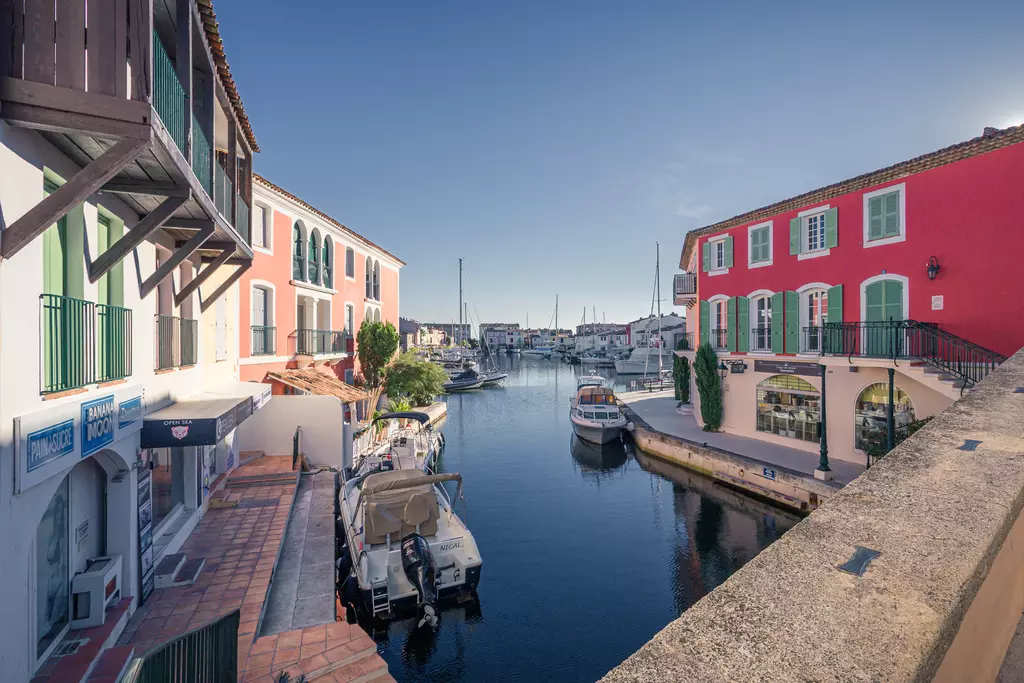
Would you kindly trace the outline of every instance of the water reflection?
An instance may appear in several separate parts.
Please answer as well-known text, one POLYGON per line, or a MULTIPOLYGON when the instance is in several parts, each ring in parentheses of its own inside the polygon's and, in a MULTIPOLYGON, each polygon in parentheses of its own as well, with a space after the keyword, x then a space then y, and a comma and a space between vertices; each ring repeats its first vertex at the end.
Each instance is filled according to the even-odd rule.
POLYGON ((585 478, 600 479, 626 464, 628 458, 627 445, 622 441, 616 441, 602 445, 591 443, 581 439, 573 432, 570 436, 570 450, 574 461, 579 467, 579 471, 585 478))

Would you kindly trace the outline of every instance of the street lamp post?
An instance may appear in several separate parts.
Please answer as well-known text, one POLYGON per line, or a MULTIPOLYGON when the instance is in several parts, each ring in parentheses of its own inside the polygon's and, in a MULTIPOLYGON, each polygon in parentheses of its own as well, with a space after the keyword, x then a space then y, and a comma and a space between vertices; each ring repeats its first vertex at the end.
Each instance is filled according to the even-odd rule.
POLYGON ((894 447, 894 368, 889 367, 888 370, 888 394, 887 417, 887 452, 891 451, 894 447))
POLYGON ((826 378, 827 370, 825 365, 819 365, 821 376, 821 408, 820 431, 820 440, 819 463, 817 468, 814 473, 815 478, 825 480, 832 480, 834 476, 829 466, 827 436, 827 416, 826 393, 826 378))

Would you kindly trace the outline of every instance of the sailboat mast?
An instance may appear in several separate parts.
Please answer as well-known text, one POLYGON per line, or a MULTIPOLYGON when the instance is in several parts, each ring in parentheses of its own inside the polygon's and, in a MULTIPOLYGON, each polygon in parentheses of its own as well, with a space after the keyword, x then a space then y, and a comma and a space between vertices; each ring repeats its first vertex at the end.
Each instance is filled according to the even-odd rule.
POLYGON ((660 303, 661 299, 660 294, 660 244, 656 242, 656 291, 658 322, 658 360, 659 378, 662 371, 662 357, 663 351, 662 346, 663 342, 662 325, 662 319, 660 303))
POLYGON ((463 302, 462 271, 463 259, 459 257, 459 330, 456 336, 456 345, 461 348, 461 340, 463 317, 463 302))
POLYGON ((556 294, 555 320, 554 343, 557 348, 558 345, 558 340, 559 336, 558 331, 558 294, 556 294))

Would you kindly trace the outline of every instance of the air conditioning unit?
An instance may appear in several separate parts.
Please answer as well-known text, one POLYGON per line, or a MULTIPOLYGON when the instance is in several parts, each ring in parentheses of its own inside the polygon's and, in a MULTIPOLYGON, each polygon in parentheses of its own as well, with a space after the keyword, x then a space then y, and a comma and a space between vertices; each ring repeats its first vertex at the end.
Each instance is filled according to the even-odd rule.
POLYGON ((75 575, 72 580, 72 617, 70 628, 75 629, 104 625, 106 609, 120 601, 122 593, 122 561, 121 554, 90 559, 84 572, 75 575))

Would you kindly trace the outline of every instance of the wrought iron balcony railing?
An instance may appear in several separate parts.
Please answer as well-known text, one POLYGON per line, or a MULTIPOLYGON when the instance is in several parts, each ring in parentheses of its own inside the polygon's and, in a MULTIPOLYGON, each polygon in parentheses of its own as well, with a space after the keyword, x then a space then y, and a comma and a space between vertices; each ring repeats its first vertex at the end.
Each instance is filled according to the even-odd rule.
POLYGON ((253 325, 251 328, 251 344, 250 355, 254 356, 265 355, 274 355, 276 348, 276 327, 272 326, 263 326, 253 325))
POLYGON ((719 350, 726 350, 728 343, 728 329, 711 329, 709 332, 709 341, 714 349, 719 350))
POLYGON ((674 293, 677 295, 695 295, 697 287, 697 278, 696 274, 690 273, 679 273, 674 275, 674 293))
POLYGON ((132 375, 132 310, 123 307, 97 304, 96 308, 99 335, 97 381, 102 382, 120 380, 132 375))
POLYGON ((95 346, 95 303, 70 297, 48 294, 42 294, 40 299, 42 330, 42 352, 41 393, 46 394, 76 389, 96 381, 95 346))
POLYGON ((341 353, 346 351, 346 344, 347 332, 343 330, 339 331, 328 330, 298 329, 296 333, 296 354, 301 355, 312 355, 341 353))
POLYGON ((186 318, 180 318, 180 364, 183 366, 189 366, 197 364, 198 360, 198 320, 186 318))
POLYGON ((752 328, 749 343, 751 352, 772 352, 772 329, 770 325, 766 326, 762 325, 757 327, 752 328))

